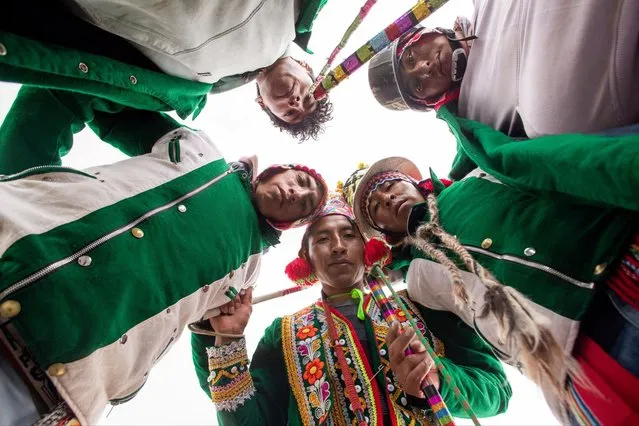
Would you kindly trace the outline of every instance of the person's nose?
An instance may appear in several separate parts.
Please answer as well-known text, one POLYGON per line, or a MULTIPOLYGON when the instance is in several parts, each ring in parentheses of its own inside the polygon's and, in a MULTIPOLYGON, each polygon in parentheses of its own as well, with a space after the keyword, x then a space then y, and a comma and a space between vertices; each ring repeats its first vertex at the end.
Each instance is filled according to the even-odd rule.
POLYGON ((293 187, 290 187, 289 186, 287 200, 288 198, 289 203, 293 203, 299 198, 298 191, 297 189, 293 187))
POLYGON ((332 248, 332 252, 335 254, 344 254, 346 251, 346 245, 345 247, 344 241, 341 237, 337 237, 334 243, 332 248))
POLYGON ((384 204, 388 207, 390 207, 393 201, 394 201, 396 197, 394 194, 386 193, 384 199, 384 204))
POLYGON ((427 59, 422 60, 418 61, 415 67, 415 71, 417 74, 421 76, 430 77, 431 75, 432 68, 433 62, 427 59))
POLYGON ((301 97, 297 94, 294 94, 290 96, 288 101, 288 105, 293 108, 299 107, 301 101, 301 97))
POLYGON ((288 194, 288 199, 292 204, 299 200, 305 200, 313 195, 311 190, 307 188, 295 187, 291 187, 288 191, 289 195, 288 194))

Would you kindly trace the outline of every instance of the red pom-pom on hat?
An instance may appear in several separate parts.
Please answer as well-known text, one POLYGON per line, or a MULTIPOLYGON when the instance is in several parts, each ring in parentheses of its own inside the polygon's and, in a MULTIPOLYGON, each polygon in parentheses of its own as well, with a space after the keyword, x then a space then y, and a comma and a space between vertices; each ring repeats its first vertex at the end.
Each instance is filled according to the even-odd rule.
POLYGON ((288 264, 285 269, 285 273, 294 283, 300 287, 308 287, 312 286, 318 282, 318 280, 312 269, 310 265, 307 261, 303 259, 298 257, 288 264))
POLYGON ((365 248, 365 263, 368 268, 370 268, 376 264, 381 267, 385 267, 391 262, 392 258, 391 249, 385 242, 380 239, 376 238, 372 238, 366 243, 365 248))

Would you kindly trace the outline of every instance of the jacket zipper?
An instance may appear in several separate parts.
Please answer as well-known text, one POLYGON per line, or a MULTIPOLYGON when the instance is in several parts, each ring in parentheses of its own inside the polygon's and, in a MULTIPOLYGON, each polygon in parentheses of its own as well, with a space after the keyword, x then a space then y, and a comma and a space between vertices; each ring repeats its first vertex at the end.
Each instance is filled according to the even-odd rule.
POLYGON ((249 15, 245 20, 234 26, 222 32, 212 36, 199 45, 195 47, 182 50, 174 53, 173 56, 178 56, 196 51, 200 49, 204 46, 212 41, 225 36, 230 33, 234 32, 239 29, 245 26, 263 6, 266 0, 262 0, 249 15))
POLYGON ((485 255, 496 259, 503 260, 515 263, 539 270, 555 276, 581 288, 592 289, 595 287, 593 282, 588 283, 579 281, 548 266, 522 259, 515 256, 498 254, 476 247, 463 245, 469 251, 485 255))
POLYGON ((175 339, 175 337, 171 337, 169 341, 165 346, 164 348, 157 357, 156 357, 154 362, 152 363, 155 364, 156 364, 167 351, 171 344, 175 339))
POLYGON ((109 404, 112 406, 116 406, 130 401, 131 400, 139 393, 146 383, 146 378, 145 380, 141 386, 137 389, 128 395, 124 397, 111 400, 109 400, 109 404))
POLYGON ((45 165, 43 166, 38 166, 27 169, 15 174, 9 175, 0 175, 0 182, 5 182, 12 181, 27 177, 36 174, 56 172, 66 172, 80 175, 94 179, 98 179, 94 176, 89 174, 69 167, 52 165, 45 165))
POLYGON ((177 164, 181 161, 180 142, 181 138, 179 135, 171 138, 169 142, 168 147, 169 158, 172 163, 177 164))
POLYGON ((223 178, 231 173, 232 169, 228 169, 210 181, 167 204, 156 208, 148 212, 131 222, 101 237, 69 256, 45 267, 23 279, 11 285, 4 291, 0 293, 0 300, 4 299, 15 292, 42 278, 60 268, 74 261, 81 256, 103 244, 113 238, 131 229, 145 220, 174 206, 195 195, 213 185, 223 178))

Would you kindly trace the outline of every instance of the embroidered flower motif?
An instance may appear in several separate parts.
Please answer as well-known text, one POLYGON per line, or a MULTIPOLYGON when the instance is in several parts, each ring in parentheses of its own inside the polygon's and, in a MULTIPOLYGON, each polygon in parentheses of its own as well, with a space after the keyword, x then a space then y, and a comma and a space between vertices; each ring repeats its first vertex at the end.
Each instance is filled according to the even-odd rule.
POLYGON ((311 337, 315 336, 318 330, 316 327, 312 326, 306 326, 302 328, 297 332, 297 337, 300 339, 308 339, 306 338, 311 337))
POLYGON ((405 313, 400 309, 402 308, 397 308, 394 313, 397 319, 402 323, 406 322, 407 320, 405 313))
POLYGON ((310 363, 306 365, 304 375, 303 373, 303 378, 308 381, 308 383, 312 385, 319 379, 323 376, 323 371, 324 363, 318 358, 314 358, 310 363))

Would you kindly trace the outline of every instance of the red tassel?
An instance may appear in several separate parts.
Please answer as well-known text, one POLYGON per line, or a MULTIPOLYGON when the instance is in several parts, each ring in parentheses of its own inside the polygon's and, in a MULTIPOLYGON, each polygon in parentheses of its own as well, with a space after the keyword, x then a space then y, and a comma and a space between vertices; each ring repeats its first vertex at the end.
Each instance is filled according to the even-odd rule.
POLYGON ((383 241, 380 239, 374 238, 369 240, 366 244, 365 249, 365 262, 367 267, 371 267, 377 264, 381 267, 385 267, 391 262, 392 258, 390 247, 383 241))
POLYGON ((303 259, 298 257, 288 264, 285 269, 285 272, 288 277, 300 287, 309 287, 315 284, 318 280, 313 271, 310 265, 307 261, 303 259))

